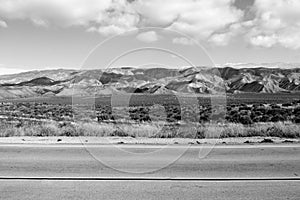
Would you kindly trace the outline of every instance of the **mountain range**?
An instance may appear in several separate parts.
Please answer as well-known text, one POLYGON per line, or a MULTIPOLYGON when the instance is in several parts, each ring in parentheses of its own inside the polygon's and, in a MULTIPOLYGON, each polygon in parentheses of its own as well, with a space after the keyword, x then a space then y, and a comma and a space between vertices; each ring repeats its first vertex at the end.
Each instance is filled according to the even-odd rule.
POLYGON ((90 70, 77 70, 63 69, 34 71, 30 71, 17 74, 5 75, 0 75, 0 99, 21 98, 44 96, 60 96, 104 94, 111 94, 112 92, 129 93, 140 93, 165 94, 173 92, 184 94, 188 93, 205 94, 215 94, 226 91, 228 93, 284 93, 291 93, 300 92, 300 68, 286 69, 288 68, 268 68, 264 67, 246 68, 220 67, 211 68, 207 67, 186 67, 178 69, 160 68, 144 68, 124 67, 122 68, 113 68, 105 70, 96 69, 90 70))

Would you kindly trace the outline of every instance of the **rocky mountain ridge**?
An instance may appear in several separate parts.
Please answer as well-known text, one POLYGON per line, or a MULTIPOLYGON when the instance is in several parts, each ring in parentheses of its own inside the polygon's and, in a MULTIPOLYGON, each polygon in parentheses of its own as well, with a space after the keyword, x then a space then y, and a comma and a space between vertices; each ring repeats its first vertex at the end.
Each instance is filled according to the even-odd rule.
POLYGON ((216 94, 220 92, 235 93, 251 92, 256 93, 280 93, 284 92, 289 93, 300 92, 300 68, 289 69, 283 68, 266 68, 262 67, 254 68, 244 68, 222 67, 218 68, 200 67, 187 67, 179 69, 153 68, 147 68, 143 69, 139 68, 123 67, 125 68, 115 68, 104 70, 95 69, 91 70, 76 70, 62 69, 52 70, 32 71, 16 74, 0 76, 0 99, 21 98, 43 96, 69 96, 73 95, 110 94, 113 92, 130 93, 140 93, 163 94, 175 92, 176 93, 216 94))

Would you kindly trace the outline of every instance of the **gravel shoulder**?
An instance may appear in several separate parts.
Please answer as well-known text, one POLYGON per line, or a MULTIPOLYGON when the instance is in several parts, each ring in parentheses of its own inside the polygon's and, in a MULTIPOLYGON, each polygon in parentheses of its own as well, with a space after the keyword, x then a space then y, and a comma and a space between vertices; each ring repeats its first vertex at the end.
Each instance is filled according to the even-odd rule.
POLYGON ((143 138, 121 137, 55 137, 30 137, 4 137, 0 138, 0 144, 83 144, 81 143, 88 144, 135 144, 168 145, 177 145, 175 144, 184 145, 203 145, 207 144, 224 145, 228 144, 232 145, 253 144, 264 144, 268 143, 273 144, 289 144, 300 143, 300 138, 291 139, 289 138, 267 137, 252 137, 232 138, 200 139, 178 138, 143 138))

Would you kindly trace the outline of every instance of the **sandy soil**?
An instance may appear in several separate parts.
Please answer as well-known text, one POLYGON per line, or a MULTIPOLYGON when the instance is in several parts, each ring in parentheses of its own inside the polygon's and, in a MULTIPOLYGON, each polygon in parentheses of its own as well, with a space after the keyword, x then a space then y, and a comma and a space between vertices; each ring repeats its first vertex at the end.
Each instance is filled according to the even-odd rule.
POLYGON ((244 144, 271 143, 275 144, 290 143, 300 143, 300 139, 281 138, 273 137, 253 137, 233 138, 211 139, 199 139, 177 138, 142 138, 120 137, 4 137, 0 139, 0 144, 62 144, 79 144, 83 143, 90 144, 156 144, 161 145, 168 144, 168 145, 172 144, 176 145, 177 144, 189 144, 193 145, 210 144, 244 144))

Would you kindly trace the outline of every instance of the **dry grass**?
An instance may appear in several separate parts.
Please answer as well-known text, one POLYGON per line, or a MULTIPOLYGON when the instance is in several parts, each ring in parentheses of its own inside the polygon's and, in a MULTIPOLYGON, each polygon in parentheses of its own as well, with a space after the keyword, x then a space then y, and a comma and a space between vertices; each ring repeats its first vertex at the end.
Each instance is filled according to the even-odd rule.
POLYGON ((153 137, 158 131, 159 133, 159 126, 158 126, 154 124, 145 123, 141 124, 109 124, 105 123, 101 124, 95 123, 83 123, 75 125, 75 130, 77 133, 77 135, 84 136, 109 136, 130 137, 153 137))
POLYGON ((300 138, 300 125, 287 122, 265 123, 258 123, 253 125, 247 126, 240 124, 231 123, 223 124, 208 124, 198 125, 197 127, 189 126, 181 126, 177 125, 171 126, 163 126, 159 124, 153 123, 127 124, 110 124, 106 123, 100 124, 92 122, 84 122, 86 123, 74 124, 69 124, 61 126, 57 123, 40 124, 30 125, 25 125, 18 127, 11 124, 0 123, 0 137, 23 136, 97 136, 101 137, 110 136, 126 137, 171 138, 216 138, 239 137, 266 136, 289 138, 300 138))

